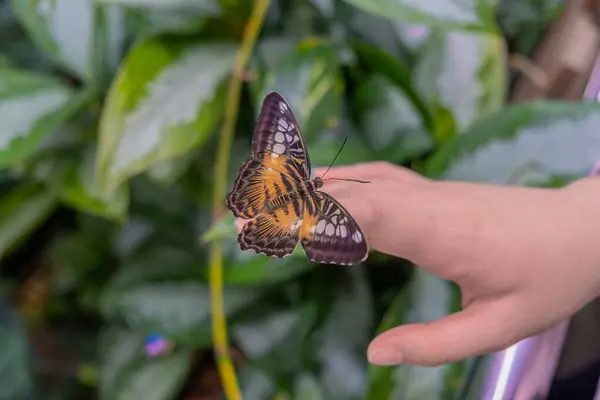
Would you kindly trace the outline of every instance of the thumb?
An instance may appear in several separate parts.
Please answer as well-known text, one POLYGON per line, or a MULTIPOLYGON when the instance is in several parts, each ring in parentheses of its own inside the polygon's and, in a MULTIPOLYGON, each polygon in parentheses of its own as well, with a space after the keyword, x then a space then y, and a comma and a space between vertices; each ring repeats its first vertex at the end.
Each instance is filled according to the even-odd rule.
POLYGON ((403 363, 427 366, 434 366, 466 359, 477 355, 489 353, 505 348, 516 342, 520 339, 512 328, 511 321, 515 321, 514 308, 509 307, 505 298, 494 302, 474 303, 464 310, 429 323, 419 323, 402 326, 391 329, 381 334, 372 341, 368 349, 368 358, 371 363, 381 365, 394 365, 403 363))

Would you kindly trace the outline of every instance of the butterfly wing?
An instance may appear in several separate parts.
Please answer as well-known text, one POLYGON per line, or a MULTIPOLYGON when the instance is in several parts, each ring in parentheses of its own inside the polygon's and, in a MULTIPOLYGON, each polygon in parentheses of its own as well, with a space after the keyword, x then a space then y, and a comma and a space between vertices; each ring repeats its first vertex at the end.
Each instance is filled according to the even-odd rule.
POLYGON ((252 156, 240 168, 232 190, 228 195, 226 201, 227 206, 237 218, 250 219, 260 214, 273 199, 282 195, 295 193, 297 188, 296 182, 309 179, 310 175, 310 163, 302 135, 295 117, 286 101, 278 93, 272 92, 264 100, 254 132, 252 147, 252 156))
POLYGON ((294 195, 297 191, 299 173, 286 157, 282 156, 275 157, 267 152, 259 161, 252 156, 241 166, 234 184, 233 188, 226 198, 226 205, 233 213, 235 217, 247 219, 254 218, 265 210, 273 200, 284 195, 294 195))
POLYGON ((284 156, 290 163, 294 164, 295 168, 300 174, 302 179, 306 180, 310 178, 311 168, 310 161, 303 136, 298 123, 289 105, 281 95, 275 92, 271 92, 266 97, 263 103, 254 131, 252 145, 252 149, 253 155, 257 156, 264 153, 273 153, 279 156, 284 156))
POLYGON ((242 230, 238 236, 238 242, 242 250, 252 249, 257 253, 279 258, 290 255, 298 245, 302 224, 303 202, 301 198, 297 197, 292 197, 290 201, 277 208, 270 208, 254 219, 246 223, 242 230))
POLYGON ((309 233, 302 237, 301 243, 310 261, 332 264, 349 265, 360 263, 368 257, 368 246, 365 238, 357 223, 346 209, 331 196, 323 192, 314 192, 311 199, 306 201, 305 214, 313 206, 315 217, 303 231, 309 233))

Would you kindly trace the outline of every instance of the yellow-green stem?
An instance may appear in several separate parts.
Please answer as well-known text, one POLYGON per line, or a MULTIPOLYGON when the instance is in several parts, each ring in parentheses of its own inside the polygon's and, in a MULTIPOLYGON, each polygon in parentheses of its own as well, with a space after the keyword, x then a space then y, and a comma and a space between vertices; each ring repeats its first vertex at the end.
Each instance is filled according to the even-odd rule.
MULTIPOLYGON (((217 165, 215 171, 215 181, 213 203, 213 218, 216 222, 223 208, 224 201, 223 197, 226 191, 228 167, 235 126, 237 121, 242 83, 241 79, 246 65, 254 49, 255 44, 263 23, 270 0, 256 0, 252 14, 245 29, 240 49, 237 54, 232 75, 228 89, 227 101, 223 125, 220 134, 218 146, 217 165)), ((227 400, 238 400, 242 399, 234 367, 231 360, 228 343, 226 322, 223 303, 223 279, 222 264, 223 258, 222 245, 220 239, 212 240, 210 251, 210 280, 213 341, 218 370, 227 400)))

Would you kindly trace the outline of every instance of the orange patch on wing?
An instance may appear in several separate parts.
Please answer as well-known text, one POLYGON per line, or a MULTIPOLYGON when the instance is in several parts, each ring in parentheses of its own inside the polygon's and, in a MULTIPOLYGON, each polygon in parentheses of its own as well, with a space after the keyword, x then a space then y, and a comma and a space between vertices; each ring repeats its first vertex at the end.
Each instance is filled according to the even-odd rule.
MULTIPOLYGON (((318 220, 318 216, 315 214, 311 215, 308 211, 308 207, 305 206, 302 225, 300 229, 299 236, 302 239, 311 239, 314 234, 318 220)), ((313 199, 308 199, 307 202, 309 201, 313 203, 312 209, 315 210, 315 205, 313 199)))
POLYGON ((292 204, 293 203, 288 203, 282 207, 275 210, 274 215, 279 224, 282 228, 292 232, 292 225, 296 224, 300 217, 296 213, 292 204))

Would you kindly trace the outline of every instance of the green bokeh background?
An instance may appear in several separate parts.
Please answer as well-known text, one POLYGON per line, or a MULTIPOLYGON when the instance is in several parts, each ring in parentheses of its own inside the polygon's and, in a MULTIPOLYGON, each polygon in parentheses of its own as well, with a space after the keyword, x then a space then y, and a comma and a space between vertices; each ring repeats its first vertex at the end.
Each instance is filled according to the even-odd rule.
MULTIPOLYGON (((415 267, 410 262, 374 252, 363 265, 347 268, 310 264, 300 250, 291 258, 275 260, 239 251, 231 214, 212 224, 211 201, 217 145, 233 63, 253 2, 238 0, 0 0, 0 399, 131 399, 160 400, 192 398, 192 393, 218 399, 218 382, 211 356, 207 242, 218 238, 224 241, 224 302, 244 399, 458 399, 471 389, 472 360, 433 368, 368 366, 365 348, 376 333, 403 323, 431 320, 460 309, 460 294, 456 287, 415 267), (145 337, 155 332, 173 341, 174 351, 156 358, 144 354, 145 337)), ((600 105, 541 101, 509 106, 506 100, 511 81, 507 61, 510 51, 531 55, 549 24, 559 16, 564 2, 553 0, 470 1, 428 0, 273 0, 247 71, 230 160, 228 187, 232 184, 240 164, 249 155, 252 130, 264 94, 276 89, 288 99, 304 130, 313 166, 327 166, 346 136, 350 139, 337 161, 339 165, 379 159, 399 164, 432 178, 524 185, 562 185, 587 173, 599 155, 592 150, 600 120, 600 105)))

